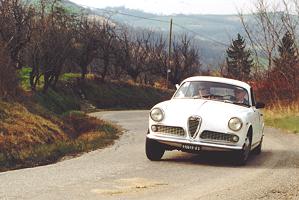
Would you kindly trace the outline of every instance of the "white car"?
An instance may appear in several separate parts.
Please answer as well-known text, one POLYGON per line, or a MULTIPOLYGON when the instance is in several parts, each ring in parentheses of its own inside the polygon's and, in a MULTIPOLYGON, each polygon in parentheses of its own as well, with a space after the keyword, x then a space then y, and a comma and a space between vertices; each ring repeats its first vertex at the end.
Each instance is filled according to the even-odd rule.
POLYGON ((245 164, 252 149, 257 154, 261 153, 264 126, 263 115, 260 111, 266 104, 257 102, 256 103, 252 88, 246 83, 236 80, 218 77, 200 76, 186 78, 180 85, 177 85, 177 90, 171 99, 157 104, 151 109, 149 119, 149 126, 146 141, 146 154, 148 159, 155 161, 161 159, 166 150, 178 150, 195 153, 203 149, 209 149, 211 148, 236 151, 238 164, 245 164))

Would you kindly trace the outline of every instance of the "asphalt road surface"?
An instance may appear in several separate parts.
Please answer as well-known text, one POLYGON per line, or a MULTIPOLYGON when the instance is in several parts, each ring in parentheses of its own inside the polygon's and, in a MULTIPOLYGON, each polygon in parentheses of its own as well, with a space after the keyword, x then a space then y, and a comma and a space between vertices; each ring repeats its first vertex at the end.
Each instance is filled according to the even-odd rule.
POLYGON ((44 200, 67 199, 143 199, 222 199, 299 199, 299 135, 282 133, 274 129, 267 128, 265 131, 264 146, 262 154, 258 156, 251 155, 247 166, 233 166, 230 152, 203 152, 197 155, 184 153, 178 151, 166 152, 161 162, 150 162, 145 156, 144 147, 147 124, 148 111, 117 111, 111 112, 94 113, 93 115, 116 122, 127 130, 114 145, 104 149, 85 154, 76 158, 62 161, 52 165, 0 173, 0 199, 40 199, 44 200))

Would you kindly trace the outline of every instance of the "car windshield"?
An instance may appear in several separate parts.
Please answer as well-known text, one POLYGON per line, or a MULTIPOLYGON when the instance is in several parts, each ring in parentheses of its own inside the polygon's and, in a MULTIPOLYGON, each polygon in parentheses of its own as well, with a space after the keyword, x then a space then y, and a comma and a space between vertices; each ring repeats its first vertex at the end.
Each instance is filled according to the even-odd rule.
POLYGON ((217 82, 201 81, 189 81, 191 82, 186 82, 182 84, 180 88, 178 89, 173 98, 181 98, 208 99, 213 100, 222 101, 235 104, 249 106, 249 97, 248 93, 244 88, 234 85, 226 84, 217 82))

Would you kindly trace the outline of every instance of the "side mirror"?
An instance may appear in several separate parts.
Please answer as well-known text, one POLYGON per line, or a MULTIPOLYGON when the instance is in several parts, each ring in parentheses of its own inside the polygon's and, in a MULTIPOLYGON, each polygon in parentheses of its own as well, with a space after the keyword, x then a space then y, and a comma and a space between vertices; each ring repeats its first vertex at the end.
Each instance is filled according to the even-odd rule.
POLYGON ((176 86, 176 89, 179 89, 179 84, 174 85, 176 86))
POLYGON ((257 102, 255 106, 257 108, 255 109, 260 109, 265 107, 265 104, 261 102, 257 102))

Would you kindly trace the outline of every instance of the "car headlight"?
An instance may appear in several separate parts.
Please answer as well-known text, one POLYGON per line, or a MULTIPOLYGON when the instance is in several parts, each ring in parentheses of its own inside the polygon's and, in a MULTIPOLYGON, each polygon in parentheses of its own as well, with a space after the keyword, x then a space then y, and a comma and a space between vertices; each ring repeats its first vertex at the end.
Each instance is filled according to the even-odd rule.
POLYGON ((158 122, 162 121, 164 117, 164 113, 163 113, 162 109, 158 108, 154 108, 150 113, 150 115, 151 119, 157 122, 158 122))
POLYGON ((238 117, 234 117, 230 119, 228 123, 228 127, 232 130, 235 131, 239 131, 242 127, 243 123, 242 123, 241 119, 237 118, 238 117))

